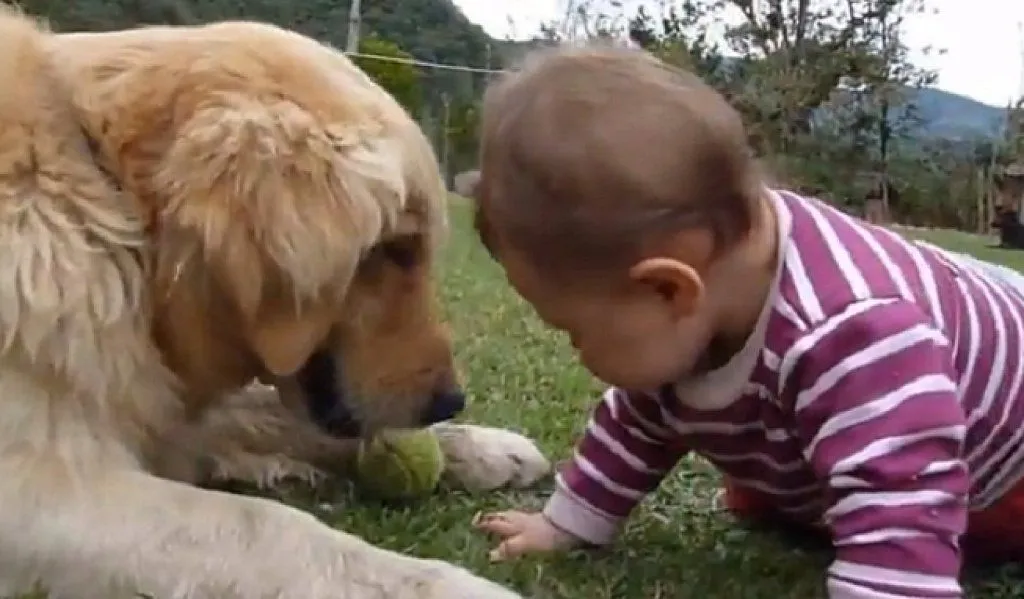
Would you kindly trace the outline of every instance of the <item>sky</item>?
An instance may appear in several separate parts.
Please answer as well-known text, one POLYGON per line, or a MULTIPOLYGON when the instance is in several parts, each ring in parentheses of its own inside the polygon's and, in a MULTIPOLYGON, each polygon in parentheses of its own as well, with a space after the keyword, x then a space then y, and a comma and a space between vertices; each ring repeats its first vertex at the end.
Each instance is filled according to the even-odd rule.
MULTIPOLYGON (((917 52, 915 63, 938 71, 937 87, 1001 107, 1024 92, 1024 63, 1024 36, 1020 28, 1024 20, 1024 0, 926 0, 935 14, 915 15, 906 25, 907 43, 915 48, 933 47, 930 53, 917 52)), ((498 38, 525 38, 536 32, 540 24, 557 19, 565 0, 454 0, 469 19, 479 24, 492 36, 498 38)))

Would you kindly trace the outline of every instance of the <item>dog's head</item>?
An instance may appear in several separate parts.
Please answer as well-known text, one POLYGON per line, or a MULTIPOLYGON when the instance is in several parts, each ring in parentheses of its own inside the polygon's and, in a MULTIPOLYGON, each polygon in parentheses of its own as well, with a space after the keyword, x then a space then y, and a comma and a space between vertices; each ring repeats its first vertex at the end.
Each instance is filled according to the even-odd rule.
MULTIPOLYGON (((199 259, 228 321, 237 323, 236 350, 251 355, 262 379, 277 386, 288 406, 305 412, 326 431, 337 436, 356 437, 384 428, 419 427, 454 418, 466 405, 454 371, 450 340, 437 308, 432 272, 438 240, 443 231, 445 194, 433 153, 418 127, 397 128, 393 138, 348 147, 341 138, 315 140, 323 145, 305 154, 294 149, 276 165, 275 152, 253 163, 251 186, 240 188, 237 178, 224 194, 238 193, 252 203, 231 213, 212 203, 198 209, 204 214, 195 226, 205 228, 199 259), (287 164, 305 158, 312 164, 287 164)), ((259 140, 242 138, 239 147, 259 144, 259 140)), ((228 337, 219 324, 210 328, 219 337, 228 337)), ((300 145, 316 139, 307 130, 300 145)), ((178 217, 193 210, 182 203, 178 217)), ((187 216, 175 225, 190 222, 187 216)))
POLYGON ((445 189, 432 148, 419 128, 398 104, 343 56, 306 38, 263 25, 231 23, 198 28, 124 33, 125 44, 109 37, 67 37, 71 53, 98 64, 79 71, 87 124, 118 179, 147 206, 154 222, 154 334, 169 363, 196 397, 207 399, 256 377, 278 386, 286 403, 306 412, 327 430, 339 436, 357 436, 383 428, 418 427, 453 418, 466 404, 453 369, 450 341, 439 316, 432 284, 434 250, 445 229, 445 189))
POLYGON ((345 437, 358 436, 387 427, 419 427, 451 419, 465 408, 465 399, 453 369, 449 338, 437 315, 432 286, 431 270, 434 253, 430 234, 422 228, 409 226, 384 237, 365 252, 345 295, 340 320, 335 322, 323 343, 319 344, 295 374, 277 378, 276 383, 285 401, 294 407, 305 408, 316 423, 332 434, 345 437))

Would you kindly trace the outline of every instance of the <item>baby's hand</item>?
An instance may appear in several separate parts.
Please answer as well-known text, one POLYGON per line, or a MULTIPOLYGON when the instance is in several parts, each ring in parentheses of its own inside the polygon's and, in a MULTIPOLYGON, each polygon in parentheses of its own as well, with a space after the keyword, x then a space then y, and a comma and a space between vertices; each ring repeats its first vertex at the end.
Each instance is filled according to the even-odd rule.
POLYGON ((581 540, 555 526, 541 513, 527 513, 514 511, 477 515, 472 523, 478 528, 502 539, 498 547, 490 552, 491 561, 502 561, 515 558, 528 553, 558 551, 571 549, 582 544, 581 540))

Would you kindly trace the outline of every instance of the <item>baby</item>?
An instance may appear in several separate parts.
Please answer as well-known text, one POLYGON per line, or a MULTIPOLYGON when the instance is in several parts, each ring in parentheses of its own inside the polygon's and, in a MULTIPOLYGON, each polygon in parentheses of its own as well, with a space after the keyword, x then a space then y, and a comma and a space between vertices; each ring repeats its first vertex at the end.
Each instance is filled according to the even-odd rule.
POLYGON ((508 280, 548 325, 568 333, 583 365, 612 387, 599 403, 570 463, 558 474, 556 491, 541 513, 505 512, 483 516, 477 526, 501 538, 497 558, 611 542, 627 516, 688 451, 705 457, 725 475, 725 504, 741 516, 765 517, 818 528, 830 534, 837 552, 826 581, 830 598, 961 598, 958 576, 965 553, 976 544, 1012 560, 1024 558, 1024 277, 1000 267, 905 240, 886 229, 870 226, 813 199, 765 186, 737 113, 709 86, 636 50, 573 49, 543 53, 492 86, 485 99, 476 223, 481 239, 505 270, 508 280))

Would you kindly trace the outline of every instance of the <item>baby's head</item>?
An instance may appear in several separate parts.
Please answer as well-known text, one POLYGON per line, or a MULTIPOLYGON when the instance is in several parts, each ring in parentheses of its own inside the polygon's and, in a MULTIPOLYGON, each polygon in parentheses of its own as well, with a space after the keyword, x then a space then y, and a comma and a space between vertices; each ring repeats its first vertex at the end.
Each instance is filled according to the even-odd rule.
POLYGON ((548 324, 569 333, 585 366, 606 382, 626 388, 652 388, 682 378, 695 369, 718 331, 708 287, 710 270, 746 239, 760 216, 761 180, 739 116, 720 95, 693 75, 672 68, 639 51, 607 48, 547 51, 491 86, 483 104, 481 176, 477 190, 476 225, 482 241, 505 269, 510 282, 548 324))

